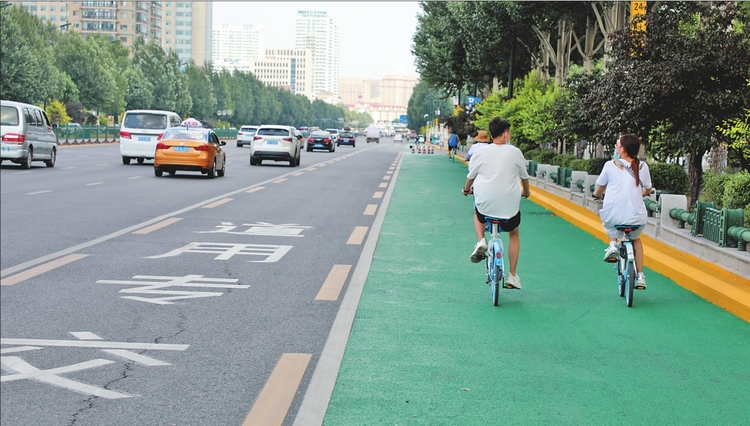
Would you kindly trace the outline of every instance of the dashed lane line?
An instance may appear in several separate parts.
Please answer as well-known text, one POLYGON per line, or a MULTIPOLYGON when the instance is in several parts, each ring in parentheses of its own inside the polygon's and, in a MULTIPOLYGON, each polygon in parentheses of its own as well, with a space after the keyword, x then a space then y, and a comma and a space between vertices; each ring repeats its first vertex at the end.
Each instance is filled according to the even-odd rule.
POLYGON ((103 184, 105 182, 95 182, 91 183, 85 184, 85 186, 94 186, 103 184))
POLYGON ((361 245, 366 235, 369 228, 368 226, 357 226, 353 231, 348 240, 345 244, 354 245, 361 245))
POLYGON ((352 265, 334 265, 328 275, 321 288, 315 298, 317 300, 335 301, 337 300, 344 285, 351 269, 352 265))
POLYGON ((0 280, 0 285, 4 286, 13 285, 28 279, 44 273, 56 268, 81 259, 87 256, 86 254, 71 254, 66 256, 19 273, 0 280))
POLYGON ((265 188, 266 187, 260 186, 258 187, 257 187, 250 189, 246 191, 243 192, 247 193, 253 193, 261 190, 265 188))
POLYGON ((301 382, 313 354, 283 353, 250 411, 242 424, 244 426, 261 426, 282 425, 301 382))
POLYGON ((368 204, 363 214, 364 215, 374 215, 377 209, 377 204, 368 204))
POLYGON ((142 235, 147 234, 162 228, 170 225, 183 219, 181 218, 170 218, 155 224, 148 227, 142 228, 132 233, 142 235))
POLYGON ((233 200, 233 198, 224 198, 209 204, 202 206, 202 208, 214 208, 229 202, 233 200))
POLYGON ((52 190, 40 190, 42 191, 37 191, 28 193, 25 195, 35 195, 52 192, 52 190))
POLYGON ((379 184, 379 188, 387 188, 388 184, 387 182, 383 182, 379 184))
POLYGON ((376 191, 373 196, 372 198, 379 199, 381 199, 383 196, 384 192, 382 191, 376 191))

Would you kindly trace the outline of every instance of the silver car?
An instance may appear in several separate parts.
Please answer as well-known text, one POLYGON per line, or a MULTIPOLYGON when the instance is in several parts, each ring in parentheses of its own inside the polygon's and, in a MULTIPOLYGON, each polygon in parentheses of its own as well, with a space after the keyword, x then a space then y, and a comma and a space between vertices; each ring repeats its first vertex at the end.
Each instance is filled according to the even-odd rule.
POLYGON ((254 136, 258 129, 258 126, 241 126, 237 134, 236 147, 242 147, 245 145, 251 145, 254 136))
POLYGON ((294 127, 281 125, 261 125, 253 138, 250 155, 250 165, 260 165, 263 160, 268 160, 289 162, 291 167, 299 166, 302 144, 298 136, 301 136, 294 127))
POLYGON ((11 101, 0 100, 0 130, 2 134, 2 140, 0 148, 0 165, 6 159, 18 164, 25 169, 30 169, 32 161, 44 161, 47 167, 54 167, 56 160, 56 154, 57 138, 43 109, 34 105, 11 101))

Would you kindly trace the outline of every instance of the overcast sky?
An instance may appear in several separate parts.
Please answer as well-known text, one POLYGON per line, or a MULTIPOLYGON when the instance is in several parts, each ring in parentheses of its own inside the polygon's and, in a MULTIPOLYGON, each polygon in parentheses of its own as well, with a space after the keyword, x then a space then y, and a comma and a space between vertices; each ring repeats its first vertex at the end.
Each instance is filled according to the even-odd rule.
POLYGON ((227 2, 213 1, 213 27, 225 23, 238 25, 245 24, 262 24, 263 48, 285 48, 290 49, 294 47, 294 14, 300 10, 327 11, 341 34, 340 77, 362 77, 372 79, 380 79, 389 74, 402 75, 417 75, 411 50, 413 34, 417 25, 416 15, 421 11, 417 2, 397 1, 381 2, 227 2))

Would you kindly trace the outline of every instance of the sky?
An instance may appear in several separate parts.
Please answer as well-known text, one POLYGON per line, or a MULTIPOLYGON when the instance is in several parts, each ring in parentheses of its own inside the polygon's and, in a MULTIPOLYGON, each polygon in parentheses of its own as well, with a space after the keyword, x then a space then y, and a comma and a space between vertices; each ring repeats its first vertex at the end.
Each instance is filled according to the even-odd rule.
POLYGON ((267 2, 231 2, 213 1, 213 28, 225 23, 234 25, 251 24, 262 24, 263 49, 282 48, 290 49, 294 47, 294 16, 298 10, 326 11, 340 31, 340 77, 360 77, 368 79, 381 79, 386 75, 417 75, 414 64, 414 58, 411 53, 412 37, 417 25, 417 15, 421 10, 417 2, 401 1, 377 2, 291 2, 285 1, 267 2))

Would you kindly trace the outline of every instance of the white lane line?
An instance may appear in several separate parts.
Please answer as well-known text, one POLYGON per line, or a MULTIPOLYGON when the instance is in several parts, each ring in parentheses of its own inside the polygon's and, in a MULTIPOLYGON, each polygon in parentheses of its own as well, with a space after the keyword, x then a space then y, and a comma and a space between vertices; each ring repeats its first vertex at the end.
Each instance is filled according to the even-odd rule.
POLYGON ((32 173, 32 171, 28 170, 30 171, 14 172, 15 175, 25 174, 32 173))
POLYGON ((40 191, 32 192, 25 194, 28 195, 34 195, 46 193, 52 192, 52 190, 44 190, 40 191))
POLYGON ((61 169, 64 170, 69 170, 77 168, 74 166, 70 166, 72 167, 68 167, 61 169))
POLYGON ((93 186, 102 184, 105 182, 93 182, 95 183, 90 183, 84 185, 86 186, 93 186))
POLYGON ((141 176, 133 176, 131 177, 127 178, 129 179, 139 179, 143 177, 141 176))

